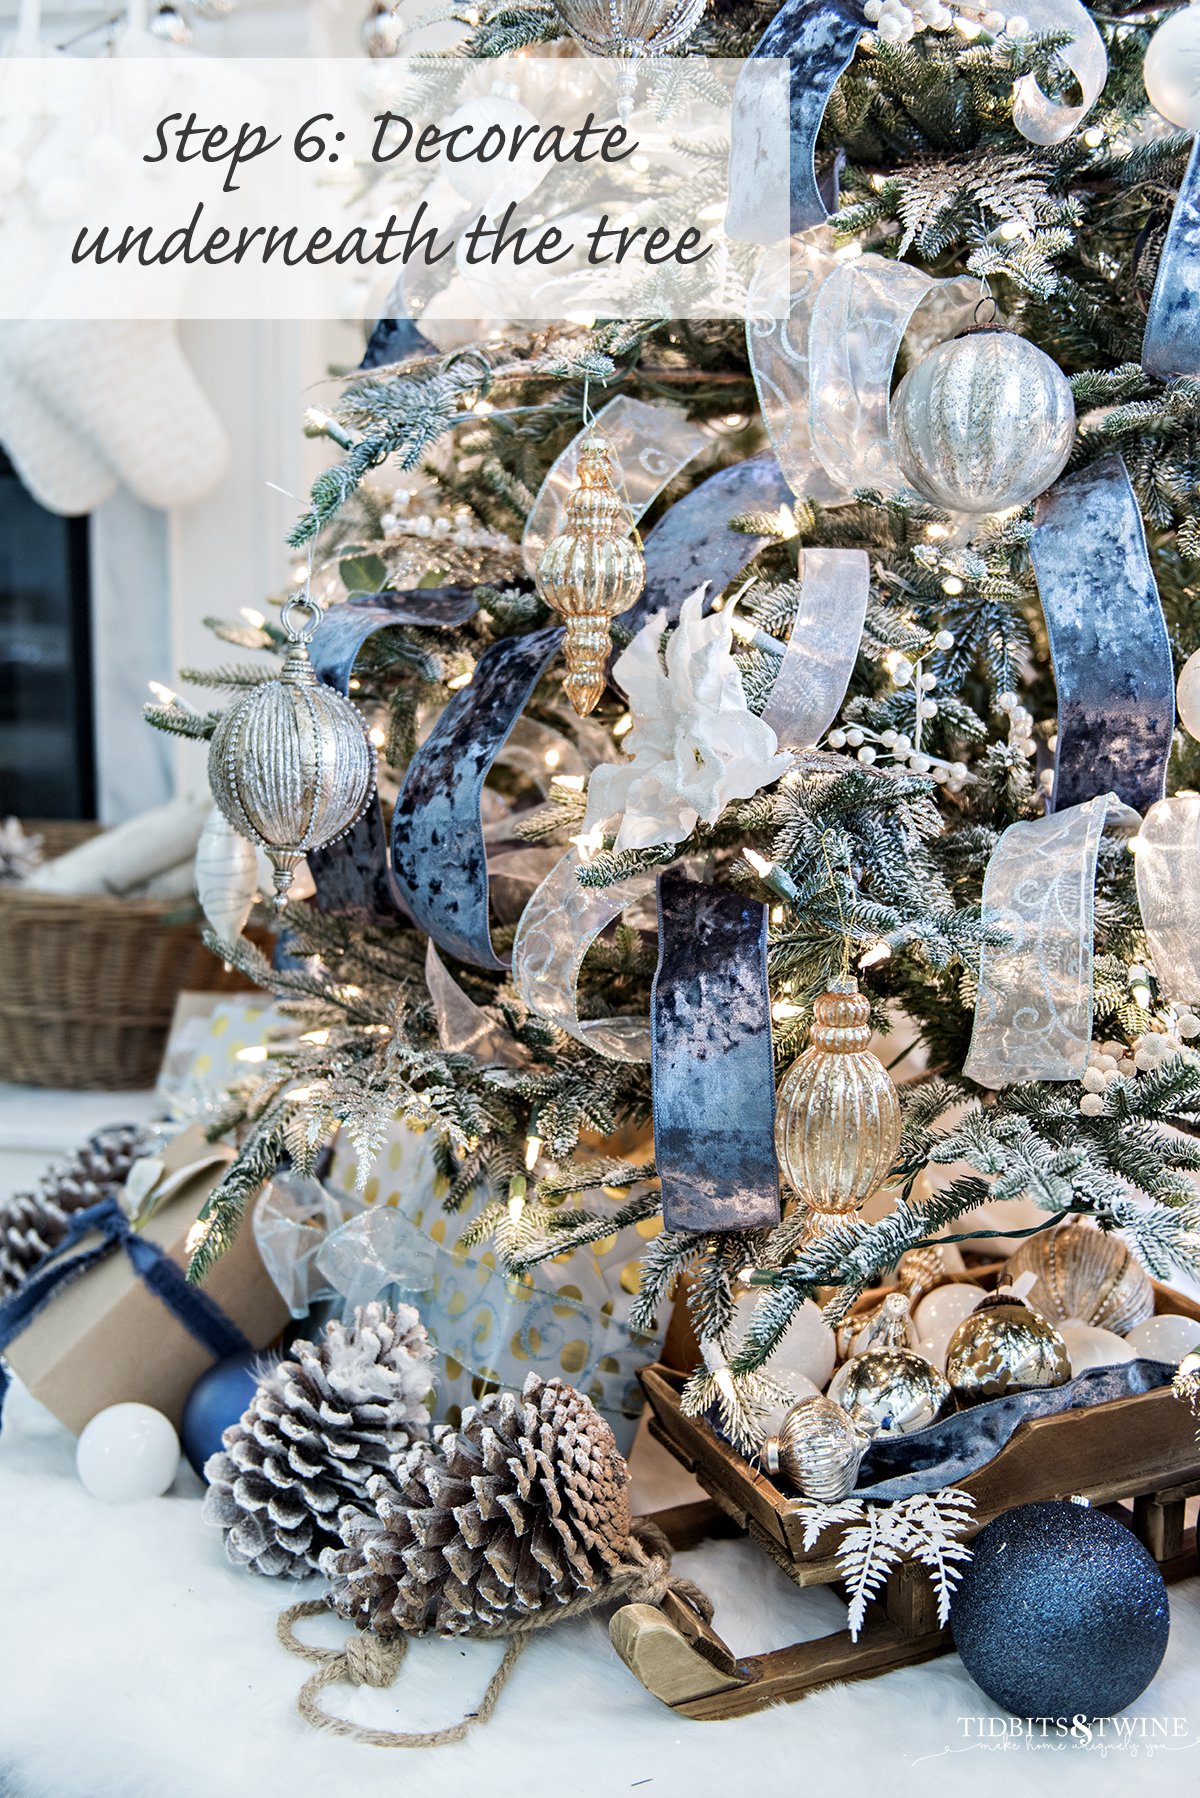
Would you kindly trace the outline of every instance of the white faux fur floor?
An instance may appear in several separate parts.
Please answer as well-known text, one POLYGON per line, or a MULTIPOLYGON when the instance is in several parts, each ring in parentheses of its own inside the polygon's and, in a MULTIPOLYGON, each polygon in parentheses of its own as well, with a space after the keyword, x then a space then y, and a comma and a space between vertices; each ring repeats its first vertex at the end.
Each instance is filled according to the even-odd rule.
MULTIPOLYGON (((114 1509, 91 1501, 74 1478, 72 1437, 15 1387, 0 1446, 0 1792, 5 1798, 409 1798, 599 1798, 636 1789, 651 1798, 725 1798, 725 1794, 922 1794, 935 1798, 1021 1793, 1068 1798, 1149 1788, 1160 1794, 1195 1790, 1200 1777, 1200 1580, 1172 1587, 1172 1636, 1164 1667, 1133 1714, 1182 1720, 1171 1747, 1021 1749, 967 1747, 961 1719, 997 1715, 954 1656, 739 1720, 704 1725, 676 1719, 647 1696, 615 1657, 599 1619, 561 1625, 528 1648, 491 1722, 458 1746, 419 1752, 376 1749, 313 1733, 296 1715, 293 1698, 308 1668, 275 1645, 274 1614, 301 1592, 235 1572, 224 1561, 218 1535, 199 1523, 198 1483, 188 1474, 170 1497, 114 1509)), ((763 1650, 837 1627, 838 1607, 828 1592, 800 1593, 747 1543, 721 1541, 679 1558, 679 1565, 714 1595, 719 1628, 736 1652, 763 1650)), ((492 1644, 415 1643, 394 1692, 333 1693, 360 1721, 427 1729, 457 1719, 481 1694, 499 1651, 492 1644)), ((643 1510, 695 1496, 694 1488, 654 1444, 642 1440, 635 1454, 636 1499, 643 1510)))

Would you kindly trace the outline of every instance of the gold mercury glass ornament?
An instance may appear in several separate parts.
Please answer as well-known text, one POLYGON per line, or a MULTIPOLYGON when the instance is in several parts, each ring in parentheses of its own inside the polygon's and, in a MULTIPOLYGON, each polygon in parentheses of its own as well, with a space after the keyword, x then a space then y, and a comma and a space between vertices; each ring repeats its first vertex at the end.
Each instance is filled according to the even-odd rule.
POLYGON ((610 622, 634 605, 645 585, 645 565, 641 550, 628 534, 629 511, 616 490, 607 445, 590 433, 580 447, 576 485, 566 500, 566 527, 546 544, 538 560, 534 578, 539 594, 566 622, 564 653, 568 671, 563 684, 576 712, 584 717, 593 711, 603 693, 611 645, 610 622))
MULTIPOLYGON (((988 1295, 958 1327, 948 1342, 945 1373, 960 1403, 968 1405, 999 1397, 1009 1392, 1061 1386, 1071 1379, 1071 1363, 1066 1345, 1055 1327, 1027 1306, 1018 1290, 1003 1288, 988 1295)), ((1033 1284, 1031 1274, 1021 1276, 1021 1283, 1033 1284)))
POLYGON ((235 830, 263 849, 274 868, 275 911, 283 911, 296 866, 308 852, 325 846, 346 832, 362 814, 374 790, 377 760, 359 712, 344 696, 319 681, 307 649, 322 615, 320 606, 309 597, 291 599, 281 611, 291 645, 279 675, 256 686, 219 720, 210 744, 208 777, 215 804, 235 830), (304 627, 296 623, 297 613, 309 615, 304 627))
POLYGON ((859 1425, 890 1436, 912 1433, 938 1422, 954 1409, 949 1381, 925 1356, 908 1346, 909 1300, 901 1293, 892 1293, 885 1301, 879 1318, 872 1327, 868 1345, 838 1370, 829 1386, 827 1397, 843 1407, 859 1425))
POLYGON ((883 1064, 867 1047, 870 1039, 869 1004, 851 977, 836 982, 815 1001, 811 1044, 788 1070, 779 1087, 775 1119, 775 1147, 782 1170, 805 1204, 814 1233, 826 1222, 856 1211, 887 1177, 900 1142, 901 1114, 895 1087, 883 1064))

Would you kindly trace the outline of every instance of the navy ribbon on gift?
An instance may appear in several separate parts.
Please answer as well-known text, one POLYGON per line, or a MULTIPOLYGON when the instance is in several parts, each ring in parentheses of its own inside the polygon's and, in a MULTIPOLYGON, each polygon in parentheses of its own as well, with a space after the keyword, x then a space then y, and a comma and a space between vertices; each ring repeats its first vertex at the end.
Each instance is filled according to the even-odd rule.
MULTIPOLYGON (((154 1242, 136 1232, 115 1198, 110 1197, 71 1215, 65 1239, 38 1266, 18 1290, 0 1304, 0 1356, 62 1291, 120 1248, 143 1283, 216 1361, 251 1352, 252 1344, 207 1294, 189 1283, 182 1269, 154 1242), (73 1257, 70 1252, 90 1235, 99 1235, 100 1241, 73 1257)), ((0 1422, 10 1375, 0 1360, 0 1422)))
POLYGON ((669 871, 658 876, 659 960, 652 993, 652 1072, 656 1167, 661 1180, 665 1229, 698 1233, 766 1228, 778 1224, 781 1215, 778 1165, 774 1149, 775 1092, 766 960, 767 908, 731 888, 702 886, 669 871))
POLYGON ((1030 551, 1047 625, 1058 693, 1058 728, 1052 808, 1056 812, 1111 792, 1140 813, 1163 796, 1175 718, 1173 664, 1164 616, 1149 557, 1142 518, 1123 459, 1113 454, 1058 482, 1039 502, 1030 551))
POLYGON ((1149 374, 1166 380, 1175 376, 1200 374, 1200 136, 1196 138, 1165 239, 1148 313, 1141 358, 1142 368, 1149 374))

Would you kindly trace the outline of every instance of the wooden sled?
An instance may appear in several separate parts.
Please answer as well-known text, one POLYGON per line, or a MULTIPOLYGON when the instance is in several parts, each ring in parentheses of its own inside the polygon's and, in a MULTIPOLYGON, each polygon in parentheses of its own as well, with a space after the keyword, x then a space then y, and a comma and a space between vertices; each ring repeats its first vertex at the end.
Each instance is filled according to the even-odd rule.
MULTIPOLYGON (((1169 1582, 1198 1571, 1196 1531, 1184 1529, 1186 1500, 1200 1493, 1200 1458, 1194 1418, 1169 1387, 1149 1393, 1024 1422, 991 1462, 956 1483, 975 1498, 973 1534, 1002 1512, 1035 1500, 1082 1496, 1118 1515, 1144 1542, 1169 1582)), ((650 1693, 680 1715, 705 1721, 740 1716, 780 1702, 792 1702, 835 1682, 869 1678, 952 1650, 951 1631, 938 1627, 933 1589, 923 1568, 907 1562, 892 1572, 881 1603, 870 1605, 857 1643, 846 1630, 740 1661, 690 1605, 671 1593, 658 1605, 632 1604, 614 1613, 609 1634, 619 1656, 650 1693)), ((840 1586, 836 1556, 841 1532, 832 1526, 811 1550, 804 1550, 798 1504, 699 1420, 685 1416, 680 1405, 685 1373, 659 1362, 640 1376, 651 1408, 650 1430, 700 1482, 711 1499, 657 1513, 652 1519, 677 1549, 690 1548, 711 1535, 745 1533, 799 1586, 840 1586)), ((1182 1313, 1200 1323, 1200 1304, 1156 1285, 1156 1311, 1182 1313)))

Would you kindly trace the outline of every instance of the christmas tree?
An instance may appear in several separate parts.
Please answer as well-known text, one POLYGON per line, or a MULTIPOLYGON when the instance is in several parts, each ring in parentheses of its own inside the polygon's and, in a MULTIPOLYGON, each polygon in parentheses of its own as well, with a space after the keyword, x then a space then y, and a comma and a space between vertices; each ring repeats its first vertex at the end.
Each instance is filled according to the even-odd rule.
MULTIPOLYGON (((584 718, 568 705, 555 656, 523 705, 529 765, 498 770, 491 839, 576 851, 578 888, 595 894, 683 863, 696 881, 765 907, 774 1064, 780 1078, 809 1040, 815 1001, 858 982, 883 1059, 893 1035, 903 1125, 875 1179, 896 1201, 870 1222, 851 1209, 817 1228, 791 1191, 781 1221, 665 1229, 646 1248, 637 1314, 650 1321, 687 1271, 695 1320, 712 1353, 686 1395, 693 1409, 720 1399, 729 1428, 744 1440, 770 1385, 762 1370, 801 1304, 821 1291, 835 1318, 912 1247, 948 1231, 985 1200, 1025 1199, 1126 1231, 1151 1272, 1199 1271, 1200 1061, 1187 1044, 1200 1024, 1150 952, 1127 829, 1096 834, 1088 1040, 1045 1078, 978 1080, 967 1075, 982 967, 1012 944, 1012 921, 984 897, 984 875, 1006 829, 1111 791, 1147 810, 1106 771, 1103 736, 1094 738, 1095 784, 1069 787, 1057 735, 1073 729, 1047 595, 1104 547, 1033 504, 1046 488, 1097 471, 1115 495, 1128 471, 1177 671, 1200 644, 1200 382, 1143 351, 1146 317, 1190 147, 1148 104, 1142 60, 1166 8, 1083 8, 1108 58, 1098 99, 1064 61, 1070 26, 872 0, 819 129, 818 166, 840 169, 840 200, 813 241, 827 271, 883 264, 973 283, 1004 326, 929 353, 980 355, 971 407, 950 418, 912 343, 900 355, 891 434, 906 483, 855 481, 834 496, 817 460, 784 503, 735 511, 728 528, 745 539, 736 577, 638 637, 647 615, 614 622, 618 677, 584 718), (805 583, 827 550, 864 552, 871 585, 845 700, 820 741, 785 756, 762 723, 805 583), (996 418, 978 383, 1036 345, 1028 414, 996 418), (749 1269, 763 1290, 750 1333, 734 1352, 733 1292, 749 1269), (957 448, 986 489, 967 506, 936 480, 957 448), (669 790, 662 765, 691 744, 705 790, 669 790), (734 746, 714 749, 713 710, 730 705, 734 746), (1067 123, 1029 132, 1037 108, 1067 123)), ((585 1026, 604 1019, 630 1030, 650 1016, 657 947, 644 905, 596 940, 581 964, 574 1034, 523 996, 508 965, 518 924, 491 917, 492 969, 440 942, 440 962, 481 1019, 476 1047, 448 1048, 427 978, 429 933, 405 917, 295 905, 288 911, 289 955, 277 970, 243 942, 220 951, 282 997, 302 1033, 251 1070, 216 1125, 245 1127, 241 1154, 221 1184, 195 1272, 217 1255, 249 1198, 285 1154, 307 1171, 338 1128, 350 1132, 365 1171, 395 1113, 435 1129, 451 1215, 483 1181, 491 1202, 472 1227, 516 1274, 659 1212, 650 1165, 609 1152, 605 1138, 650 1130, 654 1100, 650 1062, 596 1051, 585 1026)), ((486 654, 558 622, 521 562, 521 537, 547 470, 615 395, 683 412, 705 440, 641 520, 643 538, 706 479, 782 443, 792 422, 777 398, 768 441, 745 323, 654 320, 554 327, 440 351, 409 328, 405 357, 358 372, 310 426, 337 450, 292 538, 314 548, 322 597, 450 590, 449 623, 401 619, 367 638, 355 662, 351 696, 377 724, 388 799, 437 718, 469 688, 486 654)), ((468 53, 500 58, 565 35, 555 7, 504 3, 483 8, 468 53)), ((773 22, 771 6, 718 5, 698 25, 685 54, 747 57, 773 22)), ((269 658, 190 675, 231 701, 273 672, 269 658)), ((1166 725, 1171 794, 1199 782, 1196 743, 1166 725)), ((240 649, 281 653, 283 628, 215 622, 217 635, 240 649)), ((153 723, 203 738, 221 715, 152 707, 153 723)))

